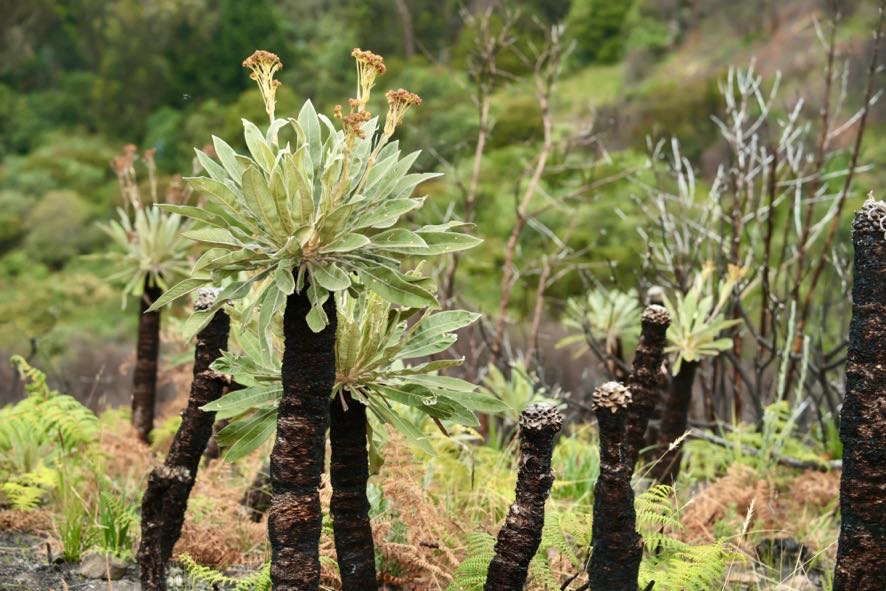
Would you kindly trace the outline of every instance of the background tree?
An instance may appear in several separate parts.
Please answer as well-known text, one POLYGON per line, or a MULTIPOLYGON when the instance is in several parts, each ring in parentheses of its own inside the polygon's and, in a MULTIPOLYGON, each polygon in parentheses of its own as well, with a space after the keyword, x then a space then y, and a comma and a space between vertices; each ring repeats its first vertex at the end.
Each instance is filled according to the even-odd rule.
MULTIPOLYGON (((180 235, 189 226, 180 215, 163 212, 155 203, 146 208, 142 204, 135 174, 135 146, 127 146, 126 151, 113 162, 121 184, 125 208, 118 209, 119 220, 101 226, 113 241, 115 249, 102 256, 117 268, 108 281, 123 283, 122 298, 124 308, 128 297, 133 296, 139 298, 139 313, 138 336, 132 398, 132 423, 140 439, 147 444, 154 422, 157 373, 160 339, 160 312, 153 306, 174 281, 189 271, 188 251, 190 243, 180 235)), ((156 200, 156 181, 154 175, 153 154, 149 151, 146 155, 153 200, 156 200)))

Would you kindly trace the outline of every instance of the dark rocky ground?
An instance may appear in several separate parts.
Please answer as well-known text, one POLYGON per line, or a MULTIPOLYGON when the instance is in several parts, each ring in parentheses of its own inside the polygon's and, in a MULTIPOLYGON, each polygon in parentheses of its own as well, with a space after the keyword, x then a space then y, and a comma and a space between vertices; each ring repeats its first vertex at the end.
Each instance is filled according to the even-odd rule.
MULTIPOLYGON (((50 563, 45 540, 36 536, 6 532, 0 532, 0 591, 139 591, 141 588, 138 577, 138 569, 134 564, 129 566, 122 578, 110 582, 102 579, 91 579, 80 575, 80 563, 65 563, 55 556, 50 563)), ((172 566, 169 578, 169 586, 171 590, 199 590, 210 589, 205 586, 193 583, 181 569, 172 566)))

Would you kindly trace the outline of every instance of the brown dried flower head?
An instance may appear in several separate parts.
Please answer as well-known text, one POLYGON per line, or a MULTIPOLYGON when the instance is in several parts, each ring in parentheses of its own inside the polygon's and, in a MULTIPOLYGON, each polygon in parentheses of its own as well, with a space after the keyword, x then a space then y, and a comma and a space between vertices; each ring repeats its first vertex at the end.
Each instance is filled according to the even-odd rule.
POLYGON ((592 405, 595 411, 608 408, 612 413, 616 413, 619 409, 627 407, 631 403, 632 397, 631 393, 625 386, 618 382, 612 381, 603 384, 595 389, 592 396, 592 405))
POLYGON ((671 321, 670 312, 663 306, 655 304, 651 304, 644 309, 641 316, 641 321, 661 326, 669 325, 671 321))
POLYGON ((886 238, 886 201, 879 201, 875 199, 873 191, 869 192, 861 210, 861 215, 857 217, 854 225, 858 230, 859 220, 865 220, 871 224, 875 230, 881 230, 886 238))
POLYGON ((396 128, 401 122, 407 110, 413 106, 418 106, 422 104, 422 100, 420 96, 401 88, 397 90, 391 90, 386 93, 387 102, 389 106, 384 130, 384 135, 390 137, 396 128))
POLYGON ((371 113, 367 111, 362 111, 358 112, 353 112, 340 117, 346 136, 351 139, 358 138, 362 139, 365 138, 365 134, 363 130, 363 126, 371 117, 371 113))
POLYGON ((365 51, 358 48, 356 48, 351 52, 356 61, 358 80, 358 96, 356 100, 356 110, 360 111, 364 110, 375 82, 376 77, 385 73, 386 69, 382 56, 375 54, 370 51, 365 51))
POLYGON ((257 50, 244 60, 242 65, 252 70, 250 78, 256 81, 259 87, 267 112, 272 123, 274 119, 276 87, 280 86, 280 82, 274 79, 274 74, 284 66, 276 54, 263 50, 257 50))

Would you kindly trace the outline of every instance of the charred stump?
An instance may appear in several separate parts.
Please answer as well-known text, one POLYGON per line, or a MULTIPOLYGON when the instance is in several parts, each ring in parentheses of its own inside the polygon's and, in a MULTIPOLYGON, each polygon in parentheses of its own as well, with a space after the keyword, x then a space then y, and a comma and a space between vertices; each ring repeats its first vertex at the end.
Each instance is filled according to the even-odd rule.
POLYGON ((846 373, 846 393, 841 411, 840 436, 843 445, 843 467, 840 489, 840 506, 842 519, 833 589, 837 591, 872 591, 883 588, 886 577, 886 202, 869 200, 856 215, 853 225, 853 238, 855 250, 855 273, 853 287, 853 304, 846 373))
MULTIPOLYGON (((197 336, 192 384, 187 407, 182 413, 182 422, 174 438, 164 464, 152 471, 142 503, 141 522, 142 535, 138 551, 142 588, 149 591, 166 590, 166 569, 174 547, 181 533, 189 495, 194 484, 202 455, 211 436, 215 413, 201 410, 202 406, 219 398, 224 386, 224 380, 209 367, 227 346, 230 321, 226 313, 220 310, 197 336)), ((195 309, 206 309, 215 301, 215 290, 201 290, 195 309)))
POLYGON ((616 382, 609 382, 597 388, 594 393, 594 407, 598 421, 600 442, 600 472, 594 491, 592 542, 592 555, 588 570, 590 587, 593 591, 637 591, 639 566, 642 558, 642 537, 637 533, 633 490, 631 486, 631 468, 627 465, 624 444, 627 413, 626 409, 631 402, 631 391, 616 382))
POLYGON ((369 462, 367 440, 366 408, 361 402, 355 401, 347 391, 342 391, 341 395, 330 402, 330 430, 331 452, 330 473, 332 488, 330 506, 333 522, 335 545, 343 589, 358 591, 376 591, 378 587, 375 565, 374 545, 369 515, 370 504, 366 494, 369 475, 369 462))
POLYGON ((326 431, 329 421, 329 401, 335 379, 336 366, 334 349, 337 324, 335 298, 330 296, 322 306, 330 322, 320 333, 314 333, 305 319, 311 308, 306 286, 302 291, 288 296, 284 314, 283 327, 285 344, 282 365, 283 394, 278 409, 276 437, 270 460, 270 473, 273 495, 268 522, 269 537, 272 549, 271 578, 275 591, 312 591, 318 589, 320 577, 319 547, 322 519, 319 492, 324 464, 326 431))
POLYGON ((133 394, 131 404, 131 420, 139 438, 143 443, 148 443, 154 420, 159 349, 160 343, 160 310, 147 312, 148 308, 163 294, 161 288, 151 284, 149 276, 145 280, 143 293, 140 299, 140 313, 138 327, 138 338, 133 383, 133 394))
POLYGON ((495 548, 495 555, 488 568, 485 591, 516 591, 524 588, 530 562, 537 551, 541 541, 544 522, 544 506, 554 479, 551 464, 555 435, 561 428, 562 418, 556 408, 543 404, 532 404, 524 410, 520 419, 520 459, 515 501, 510 508, 504 524, 499 532, 495 548))
POLYGON ((675 482, 679 474, 682 457, 682 445, 677 445, 672 450, 671 445, 683 436, 687 429, 693 389, 698 362, 684 362, 677 373, 671 381, 667 401, 662 414, 658 439, 658 453, 662 456, 652 469, 652 475, 660 483, 671 484, 675 482))
POLYGON ((650 305, 645 308, 641 317, 642 326, 640 339, 634 356, 631 373, 628 379, 627 386, 632 395, 632 401, 626 411, 625 460, 631 475, 639 458, 640 450, 643 446, 647 426, 660 397, 662 370, 667 330, 670 324, 670 315, 665 307, 657 305, 650 305))

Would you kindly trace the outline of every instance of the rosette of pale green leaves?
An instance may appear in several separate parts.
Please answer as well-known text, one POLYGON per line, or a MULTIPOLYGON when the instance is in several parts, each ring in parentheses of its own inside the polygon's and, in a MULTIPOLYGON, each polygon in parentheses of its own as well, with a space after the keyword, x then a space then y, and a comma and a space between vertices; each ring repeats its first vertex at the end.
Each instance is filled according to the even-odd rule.
POLYGON ((665 296, 665 304, 671 316, 671 323, 667 331, 667 339, 669 343, 664 352, 674 353, 673 375, 679 372, 683 362, 694 362, 706 357, 713 357, 733 346, 733 338, 717 338, 724 330, 740 323, 741 319, 725 319, 725 305, 734 288, 743 274, 743 270, 730 265, 729 274, 715 286, 710 278, 713 269, 707 268, 700 272, 686 294, 678 293, 673 302, 665 296))
POLYGON ((224 303, 246 297, 255 287, 258 294, 246 316, 247 322, 254 308, 260 309, 259 334, 265 335, 276 312, 282 309, 288 294, 305 289, 312 306, 306 320, 313 331, 319 332, 330 322, 321 306, 331 295, 353 288, 354 277, 389 302, 407 307, 419 307, 437 304, 425 281, 401 272, 399 258, 406 256, 425 257, 471 248, 481 241, 454 230, 463 224, 456 222, 413 229, 392 228, 404 214, 422 207, 423 199, 411 196, 417 184, 439 175, 408 172, 419 153, 402 154, 396 141, 388 143, 385 135, 376 134, 377 118, 366 122, 357 136, 336 129, 328 118, 318 114, 308 100, 296 119, 276 119, 264 134, 251 122, 243 120, 248 155, 238 154, 220 138, 213 138, 219 163, 198 149, 197 157, 209 176, 188 179, 195 189, 209 196, 206 208, 164 204, 164 209, 198 220, 203 226, 184 235, 208 248, 192 269, 194 276, 175 286, 154 305, 158 308, 203 286, 223 286, 212 309, 196 312, 185 328, 188 335, 196 334, 224 303), (294 143, 278 147, 274 141, 288 126, 294 133, 294 143))
POLYGON ((556 344, 560 348, 578 343, 583 345, 576 353, 580 354, 588 349, 587 340, 588 335, 595 339, 604 341, 608 347, 612 347, 617 339, 634 339, 639 336, 641 311, 640 302, 637 292, 632 289, 627 292, 612 290, 597 289, 590 292, 585 296, 570 298, 567 302, 563 323, 565 327, 577 332, 562 339, 556 344))
MULTIPOLYGON (((460 365, 464 359, 421 360, 445 351, 455 343, 457 330, 474 322, 480 315, 462 310, 450 310, 433 312, 412 308, 397 308, 377 293, 363 289, 357 299, 344 292, 338 293, 338 326, 336 338, 336 381, 331 394, 333 398, 346 389, 354 399, 364 404, 379 422, 390 424, 427 452, 434 453, 420 427, 397 410, 403 405, 418 409, 442 427, 442 420, 470 426, 478 426, 475 412, 496 413, 508 407, 494 396, 461 379, 439 375, 439 370, 460 365)), ((266 350, 261 347, 252 326, 236 336, 243 353, 227 352, 212 365, 214 370, 228 374, 246 388, 234 391, 202 408, 207 411, 215 411, 217 419, 235 419, 218 433, 218 442, 228 449, 224 457, 233 461, 253 451, 273 435, 276 425, 276 407, 282 395, 279 346, 266 350)), ((421 286, 424 280, 415 275, 410 275, 409 280, 421 286)))
POLYGON ((150 282, 165 291, 178 279, 187 275, 191 266, 187 255, 192 243, 182 236, 182 231, 189 229, 190 223, 177 214, 161 211, 156 204, 146 208, 136 208, 132 219, 123 209, 118 209, 119 219, 98 225, 112 240, 116 248, 97 256, 111 262, 117 269, 108 277, 109 281, 123 283, 123 305, 128 295, 140 297, 143 293, 146 279, 150 277, 150 282))

